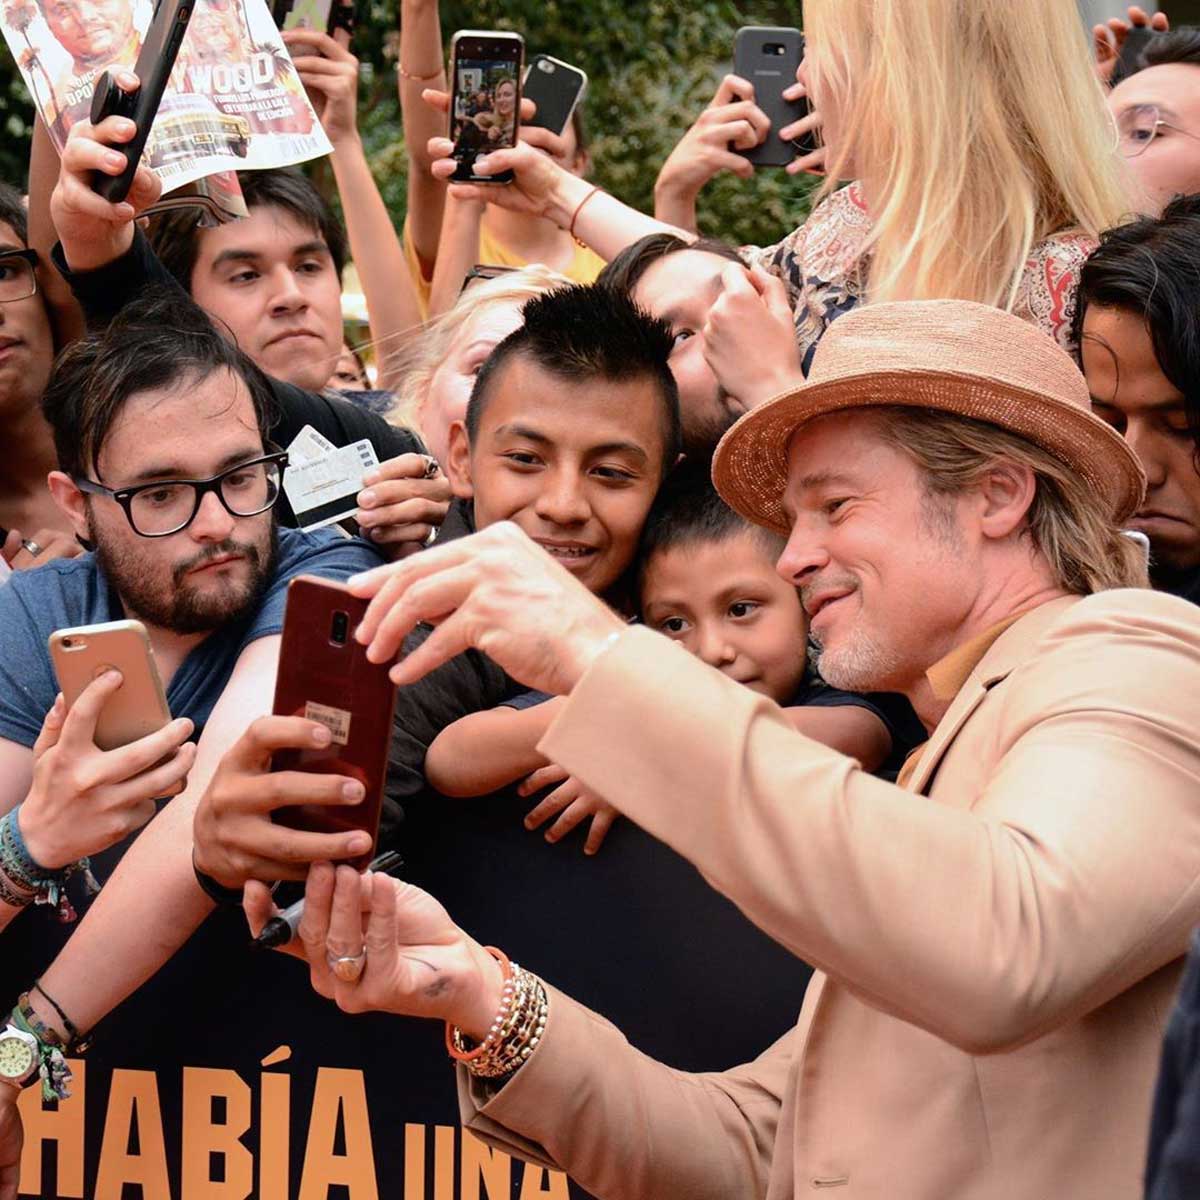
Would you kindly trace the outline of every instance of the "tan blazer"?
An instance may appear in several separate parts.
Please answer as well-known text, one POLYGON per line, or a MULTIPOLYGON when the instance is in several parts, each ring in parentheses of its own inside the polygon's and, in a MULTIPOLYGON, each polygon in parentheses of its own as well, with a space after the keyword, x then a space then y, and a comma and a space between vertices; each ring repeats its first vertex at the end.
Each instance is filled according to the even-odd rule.
MULTIPOLYGON (((692 862, 766 931, 818 967, 795 1029, 754 1063, 723 1074, 689 1076, 642 1057, 610 1024, 555 992, 544 1042, 518 1074, 497 1093, 461 1078, 464 1119, 478 1134, 515 1152, 564 1169, 604 1200, 819 1196, 859 1200, 1132 1200, 1140 1196, 1152 1082, 1189 932, 1200 917, 1200 609, 1160 593, 1118 591, 1051 602, 1022 617, 995 641, 954 699, 905 791, 862 773, 854 762, 791 731, 775 707, 646 630, 630 630, 587 673, 543 743, 544 752, 692 862)), ((537 930, 509 950, 537 971, 537 930)), ((714 945, 712 971, 737 972, 714 945)), ((654 988, 654 979, 629 979, 630 988, 654 988)))

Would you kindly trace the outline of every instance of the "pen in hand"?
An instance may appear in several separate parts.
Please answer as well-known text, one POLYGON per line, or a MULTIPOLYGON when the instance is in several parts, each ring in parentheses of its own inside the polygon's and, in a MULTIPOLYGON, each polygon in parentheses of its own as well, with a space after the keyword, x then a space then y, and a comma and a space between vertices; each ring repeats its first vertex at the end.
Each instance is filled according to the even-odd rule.
MULTIPOLYGON (((266 949, 278 948, 287 944, 295 937, 304 911, 304 899, 302 898, 269 920, 254 940, 254 946, 266 949)), ((372 860, 367 869, 373 872, 392 873, 403 866, 402 856, 393 851, 387 851, 372 860)))

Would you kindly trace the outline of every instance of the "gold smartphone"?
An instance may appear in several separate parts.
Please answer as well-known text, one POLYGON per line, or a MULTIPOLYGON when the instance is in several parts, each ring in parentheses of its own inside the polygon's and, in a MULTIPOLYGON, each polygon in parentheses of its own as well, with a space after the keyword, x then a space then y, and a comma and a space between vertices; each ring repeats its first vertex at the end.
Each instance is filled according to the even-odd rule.
POLYGON ((122 686, 106 701, 96 724, 94 743, 101 750, 117 749, 156 731, 172 720, 145 626, 137 620, 123 620, 55 631, 48 639, 49 651, 59 685, 69 711, 85 688, 96 678, 112 667, 119 670, 123 678, 122 686))

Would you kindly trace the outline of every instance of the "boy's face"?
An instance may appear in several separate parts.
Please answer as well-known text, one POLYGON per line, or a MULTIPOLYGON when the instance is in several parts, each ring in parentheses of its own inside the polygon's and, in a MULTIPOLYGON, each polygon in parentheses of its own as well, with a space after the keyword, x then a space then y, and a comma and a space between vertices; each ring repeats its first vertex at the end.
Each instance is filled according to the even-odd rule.
POLYGON ((616 582, 632 561, 641 529, 661 479, 664 448, 662 399, 650 379, 564 381, 518 354, 492 379, 490 395, 473 445, 469 444, 463 422, 455 422, 450 431, 449 473, 456 495, 473 500, 476 529, 510 519, 595 593, 603 593, 616 582))
POLYGON ((206 312, 227 327, 240 348, 268 374, 311 391, 323 390, 340 355, 343 338, 340 282, 333 259, 321 234, 276 205, 251 207, 248 217, 203 232, 191 278, 191 296, 206 312))
POLYGON ((782 704, 791 701, 804 678, 806 666, 807 620, 796 589, 778 575, 771 557, 759 536, 750 531, 718 541, 689 543, 656 552, 647 563, 641 595, 642 614, 646 625, 682 643, 691 653, 736 681, 782 704))

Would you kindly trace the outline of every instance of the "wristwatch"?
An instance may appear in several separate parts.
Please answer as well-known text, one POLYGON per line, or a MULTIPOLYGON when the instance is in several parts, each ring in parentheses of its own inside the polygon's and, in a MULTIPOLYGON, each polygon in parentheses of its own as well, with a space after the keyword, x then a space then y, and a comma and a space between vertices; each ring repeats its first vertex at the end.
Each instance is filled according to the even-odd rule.
POLYGON ((21 1087, 31 1079, 38 1071, 38 1041, 34 1036, 9 1024, 0 1033, 0 1083, 6 1083, 21 1087))

